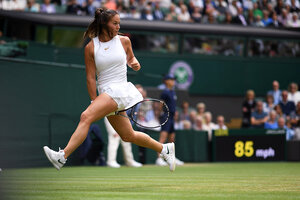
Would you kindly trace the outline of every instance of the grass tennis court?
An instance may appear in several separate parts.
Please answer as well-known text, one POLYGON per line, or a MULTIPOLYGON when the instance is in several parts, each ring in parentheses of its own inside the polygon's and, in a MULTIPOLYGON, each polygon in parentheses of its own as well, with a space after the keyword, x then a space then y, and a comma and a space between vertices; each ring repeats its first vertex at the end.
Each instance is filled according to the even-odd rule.
POLYGON ((236 199, 240 200, 251 199, 300 199, 300 163, 272 162, 267 163, 219 163, 187 164, 181 167, 178 167, 174 173, 169 172, 168 167, 145 166, 141 168, 133 168, 123 167, 119 169, 115 169, 104 167, 65 167, 59 172, 52 168, 11 169, 0 172, 0 181, 3 199, 47 200, 66 200, 114 199, 153 199, 157 200, 170 199, 176 199, 180 200, 191 199, 236 199))

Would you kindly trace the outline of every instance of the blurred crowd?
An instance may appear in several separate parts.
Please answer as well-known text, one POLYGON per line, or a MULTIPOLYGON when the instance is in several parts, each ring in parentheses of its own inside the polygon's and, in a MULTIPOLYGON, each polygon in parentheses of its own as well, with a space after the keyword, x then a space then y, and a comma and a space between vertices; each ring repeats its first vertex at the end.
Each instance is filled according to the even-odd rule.
POLYGON ((0 9, 9 10, 22 10, 32 12, 55 13, 63 13, 79 15, 94 15, 95 10, 100 7, 104 7, 118 11, 121 18, 140 19, 152 21, 153 20, 160 20, 180 22, 189 22, 209 24, 238 24, 243 26, 274 27, 278 28, 283 27, 300 27, 300 0, 0 0, 0 9))
POLYGON ((255 98, 255 92, 252 90, 248 90, 242 107, 243 117, 242 128, 254 128, 277 129, 285 129, 287 133, 287 140, 294 139, 299 139, 300 133, 300 92, 298 89, 298 84, 293 82, 289 84, 288 88, 281 90, 279 82, 275 80, 272 84, 273 88, 267 92, 265 99, 261 99, 255 98))

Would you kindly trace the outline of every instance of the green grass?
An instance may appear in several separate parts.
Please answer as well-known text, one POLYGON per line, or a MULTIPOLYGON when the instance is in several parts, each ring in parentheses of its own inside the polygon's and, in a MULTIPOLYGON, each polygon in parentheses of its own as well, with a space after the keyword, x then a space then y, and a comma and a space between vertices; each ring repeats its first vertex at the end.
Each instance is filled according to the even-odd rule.
POLYGON ((153 199, 157 200, 170 199, 184 200, 189 199, 228 199, 232 200, 259 199, 300 199, 300 163, 285 163, 270 162, 268 163, 236 163, 196 164, 188 164, 182 167, 178 167, 174 173, 169 172, 167 167, 146 166, 141 168, 133 168, 123 167, 119 169, 115 169, 103 167, 65 167, 59 172, 52 168, 19 169, 3 170, 0 174, 0 185, 5 196, 1 199, 26 200, 74 200, 107 199, 111 200, 120 199, 143 199, 148 200, 153 199))

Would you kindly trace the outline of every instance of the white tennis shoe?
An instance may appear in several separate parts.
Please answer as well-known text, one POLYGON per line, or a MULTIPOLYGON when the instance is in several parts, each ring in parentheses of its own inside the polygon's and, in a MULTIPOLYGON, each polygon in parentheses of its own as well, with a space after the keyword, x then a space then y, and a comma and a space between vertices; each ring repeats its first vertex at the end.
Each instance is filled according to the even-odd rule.
POLYGON ((161 157, 168 163, 170 171, 172 172, 175 171, 176 164, 175 155, 175 147, 174 143, 169 143, 165 144, 162 145, 166 145, 165 147, 165 151, 160 154, 161 157))
POLYGON ((60 170, 60 167, 61 169, 66 162, 68 160, 64 158, 65 153, 64 153, 63 149, 62 151, 60 148, 58 152, 51 150, 48 146, 44 146, 43 148, 46 156, 47 156, 48 159, 53 165, 57 170, 60 170))

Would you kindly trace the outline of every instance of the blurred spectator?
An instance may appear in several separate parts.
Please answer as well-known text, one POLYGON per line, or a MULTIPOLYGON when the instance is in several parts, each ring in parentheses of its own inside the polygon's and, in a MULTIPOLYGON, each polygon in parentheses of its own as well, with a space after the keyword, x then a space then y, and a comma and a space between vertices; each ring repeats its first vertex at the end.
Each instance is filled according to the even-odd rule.
POLYGON ((278 22, 278 18, 276 12, 273 12, 272 18, 272 22, 273 23, 269 24, 269 27, 279 28, 282 27, 282 24, 279 20, 278 22))
POLYGON ((191 130, 192 126, 191 122, 188 120, 183 120, 182 122, 183 126, 183 130, 191 130))
POLYGON ((267 10, 263 10, 263 17, 262 22, 266 28, 268 26, 271 24, 272 24, 273 20, 272 22, 272 18, 269 17, 269 11, 267 10))
POLYGON ((236 0, 232 0, 231 5, 230 3, 228 9, 232 16, 235 17, 238 15, 238 7, 241 7, 239 6, 238 5, 238 1, 236 0))
POLYGON ((172 1, 170 0, 160 0, 159 3, 160 3, 160 7, 164 10, 165 10, 165 11, 169 9, 172 3, 172 1))
POLYGON ((260 19, 264 18, 263 17, 263 13, 258 6, 258 4, 259 3, 255 2, 253 8, 253 13, 255 20, 257 16, 260 16, 260 19))
POLYGON ((44 0, 40 7, 40 12, 45 13, 49 13, 47 14, 52 13, 56 13, 56 9, 54 4, 51 3, 51 0, 44 0))
POLYGON ((282 129, 286 130, 286 140, 290 140, 292 139, 294 135, 294 131, 289 127, 286 125, 285 124, 285 119, 282 117, 281 116, 278 120, 278 129, 282 129))
POLYGON ((113 10, 117 10, 117 5, 115 0, 107 0, 105 4, 104 5, 105 8, 113 10))
POLYGON ((253 128, 264 128, 265 121, 266 123, 268 119, 268 114, 263 111, 263 103, 260 101, 258 101, 256 105, 256 108, 254 112, 252 112, 251 117, 251 124, 253 128))
POLYGON ((283 113, 286 115, 286 116, 288 120, 288 116, 292 113, 291 112, 295 111, 295 105, 293 101, 288 101, 288 91, 284 90, 283 92, 282 90, 282 99, 279 104, 281 108, 283 113))
POLYGON ((151 6, 147 5, 145 9, 144 8, 144 13, 142 15, 142 19, 150 21, 153 21, 154 19, 154 17, 152 13, 152 9, 151 6))
POLYGON ((281 117, 286 118, 285 114, 283 113, 281 108, 280 105, 276 105, 274 108, 274 109, 276 113, 276 120, 277 120, 281 117))
POLYGON ((26 0, 3 0, 1 1, 0 2, 0 9, 7 10, 24 10, 26 6, 26 0), (1 7, 2 5, 2 9, 1 7))
POLYGON ((179 116, 180 120, 191 120, 189 119, 190 115, 190 110, 189 103, 187 101, 183 101, 181 107, 181 111, 180 109, 179 116))
POLYGON ((191 110, 190 113, 189 118, 189 120, 193 126, 194 123, 195 125, 197 114, 195 110, 191 110))
POLYGON ((282 9, 282 13, 281 14, 278 18, 279 22, 284 26, 286 27, 289 19, 288 12, 286 9, 282 9))
POLYGON ((174 115, 174 129, 177 130, 182 130, 183 129, 183 125, 182 121, 180 121, 179 117, 179 113, 177 110, 174 115))
POLYGON ((175 4, 171 4, 170 9, 169 7, 169 12, 166 17, 165 20, 168 21, 177 21, 178 17, 178 16, 175 10, 176 7, 175 4))
POLYGON ((81 5, 77 4, 77 1, 75 0, 69 0, 69 5, 67 6, 66 13, 69 14, 81 15, 83 11, 83 9, 81 5))
POLYGON ((249 10, 248 13, 248 15, 247 24, 251 26, 254 26, 255 21, 254 17, 253 10, 249 10))
POLYGON ((232 17, 230 13, 228 12, 227 11, 225 15, 225 19, 224 23, 227 24, 231 24, 232 22, 232 17))
POLYGON ((95 13, 97 7, 95 6, 94 1, 95 0, 87 0, 86 6, 83 8, 83 10, 87 16, 88 15, 93 16, 95 13))
POLYGON ((298 28, 300 27, 300 20, 298 19, 298 15, 295 11, 293 14, 292 12, 292 18, 287 21, 287 25, 286 25, 287 27, 298 28))
POLYGON ((268 121, 264 124, 264 128, 267 129, 278 129, 278 125, 276 119, 276 113, 273 109, 271 112, 270 110, 269 117, 268 121))
POLYGON ((274 80, 272 84, 273 90, 268 91, 267 95, 268 94, 274 95, 273 96, 274 100, 274 104, 277 105, 281 100, 281 90, 279 88, 279 82, 275 80, 274 80))
POLYGON ((204 130, 203 127, 204 126, 203 122, 202 117, 198 116, 196 118, 195 124, 193 126, 193 130, 200 131, 204 130))
POLYGON ((181 22, 190 22, 192 21, 189 13, 187 9, 187 6, 183 4, 183 5, 180 6, 180 13, 178 15, 178 21, 181 22))
POLYGON ((161 9, 160 6, 159 2, 156 2, 155 5, 153 13, 154 20, 164 20, 164 14, 161 9))
POLYGON ((274 9, 277 14, 277 15, 281 15, 284 8, 283 0, 277 0, 277 1, 276 5, 274 9))
POLYGON ((243 14, 243 9, 244 8, 240 7, 236 10, 238 10, 237 12, 237 16, 233 18, 233 23, 245 26, 247 26, 247 22, 243 14))
POLYGON ((35 0, 27 0, 27 5, 25 9, 25 11, 32 12, 39 12, 40 8, 40 5, 36 3, 35 4, 35 0))
POLYGON ((212 131, 216 129, 216 124, 212 122, 212 116, 211 112, 205 112, 204 114, 205 124, 203 126, 203 130, 207 131, 208 133, 208 140, 211 141, 212 139, 212 131))
POLYGON ((227 130, 228 129, 224 122, 225 122, 224 116, 220 115, 217 117, 217 123, 215 127, 216 130, 227 130))
POLYGON ((242 118, 242 128, 246 128, 250 127, 251 123, 250 124, 251 114, 254 110, 256 106, 256 102, 254 98, 255 98, 255 94, 253 90, 248 90, 246 94, 246 98, 243 102, 242 107, 242 111, 243 115, 242 118))
POLYGON ((254 26, 259 27, 264 27, 264 25, 261 19, 261 16, 260 15, 256 15, 255 18, 254 26))
POLYGON ((291 119, 291 123, 293 127, 298 127, 296 126, 300 127, 300 102, 299 100, 296 106, 296 110, 295 111, 291 113, 290 117, 291 119))
POLYGON ((290 8, 290 12, 293 12, 291 13, 296 12, 300 12, 300 4, 299 0, 287 0, 286 2, 286 6, 287 4, 290 8))
POLYGON ((190 0, 190 2, 193 2, 193 5, 198 8, 200 8, 201 12, 202 11, 204 6, 203 1, 204 0, 190 0))
POLYGON ((194 22, 200 23, 201 21, 202 16, 201 13, 201 8, 197 7, 196 6, 193 10, 192 14, 191 12, 191 17, 194 22))
POLYGON ((274 110, 275 105, 274 103, 274 99, 273 95, 269 94, 267 94, 266 98, 266 102, 263 103, 263 108, 264 112, 269 113, 270 111, 274 110))
POLYGON ((135 6, 131 6, 130 9, 130 13, 128 14, 128 18, 137 19, 141 19, 141 15, 140 12, 138 12, 136 7, 135 6))
POLYGON ((290 84, 288 88, 288 99, 289 101, 293 101, 296 106, 297 104, 300 100, 300 91, 298 91, 298 84, 297 84, 293 82, 293 83, 290 84))

